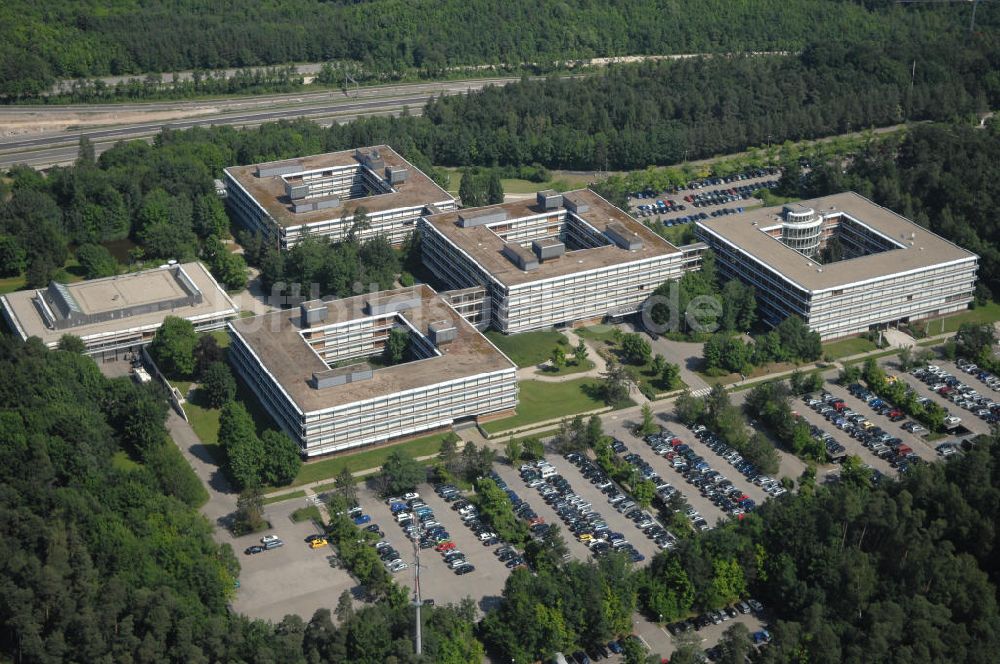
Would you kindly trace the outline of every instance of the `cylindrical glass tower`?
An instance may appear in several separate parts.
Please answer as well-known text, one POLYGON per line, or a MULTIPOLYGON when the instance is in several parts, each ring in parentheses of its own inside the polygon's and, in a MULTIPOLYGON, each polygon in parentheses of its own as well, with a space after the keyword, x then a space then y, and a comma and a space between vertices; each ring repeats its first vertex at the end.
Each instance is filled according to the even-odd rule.
POLYGON ((822 216, 818 214, 811 208, 799 204, 785 205, 783 212, 784 220, 782 226, 782 241, 788 246, 809 257, 815 256, 819 247, 823 221, 822 216))

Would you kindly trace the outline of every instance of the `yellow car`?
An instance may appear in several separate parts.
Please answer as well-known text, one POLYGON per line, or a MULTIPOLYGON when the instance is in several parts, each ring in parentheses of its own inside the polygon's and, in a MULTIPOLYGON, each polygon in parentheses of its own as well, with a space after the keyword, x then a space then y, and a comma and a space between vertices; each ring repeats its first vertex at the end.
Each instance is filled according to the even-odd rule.
POLYGON ((327 546, 328 542, 326 539, 321 538, 310 541, 309 545, 311 549, 316 549, 321 548, 327 546))
POLYGON ((594 538, 591 534, 587 533, 583 533, 578 536, 578 538, 580 541, 585 543, 590 541, 594 539, 594 538))

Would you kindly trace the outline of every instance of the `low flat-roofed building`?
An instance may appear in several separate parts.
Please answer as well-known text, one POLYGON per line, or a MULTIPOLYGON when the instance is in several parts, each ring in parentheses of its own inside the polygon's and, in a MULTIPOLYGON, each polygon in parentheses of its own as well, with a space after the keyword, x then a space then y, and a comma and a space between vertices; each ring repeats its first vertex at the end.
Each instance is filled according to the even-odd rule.
POLYGON ((560 194, 551 191, 539 192, 535 201, 516 201, 488 207, 447 212, 424 216, 420 222, 422 261, 450 289, 486 288, 488 312, 476 311, 476 316, 502 332, 512 333, 636 312, 658 285, 682 275, 684 264, 683 252, 588 188, 560 194))
POLYGON ((200 262, 160 266, 149 270, 68 284, 52 283, 45 289, 16 291, 0 298, 7 325, 21 338, 38 337, 50 348, 55 348, 64 333, 82 338, 88 354, 94 355, 134 348, 149 343, 166 316, 172 315, 190 320, 197 330, 221 329, 227 321, 239 315, 239 309, 200 262))
POLYGON ((465 421, 481 421, 512 414, 517 404, 516 366, 428 285, 334 300, 305 302, 299 307, 230 322, 230 360, 275 420, 300 445, 307 456, 326 454, 411 436, 465 421), (380 357, 392 329, 405 330, 409 336, 409 358, 402 363, 384 367, 380 357))
POLYGON ((381 145, 303 157, 295 159, 226 168, 224 172, 228 206, 243 228, 260 233, 284 249, 294 246, 306 233, 341 240, 347 237, 353 226, 355 214, 362 208, 366 211, 368 226, 360 230, 361 239, 383 234, 394 244, 401 244, 414 229, 417 219, 432 207, 438 210, 455 209, 454 198, 388 146, 381 145))
POLYGON ((761 318, 774 325, 791 315, 801 316, 823 339, 842 337, 886 325, 929 318, 963 310, 973 299, 979 257, 925 228, 851 191, 779 207, 752 209, 743 214, 697 222, 697 235, 715 251, 717 269, 726 277, 737 278, 755 287, 761 318))

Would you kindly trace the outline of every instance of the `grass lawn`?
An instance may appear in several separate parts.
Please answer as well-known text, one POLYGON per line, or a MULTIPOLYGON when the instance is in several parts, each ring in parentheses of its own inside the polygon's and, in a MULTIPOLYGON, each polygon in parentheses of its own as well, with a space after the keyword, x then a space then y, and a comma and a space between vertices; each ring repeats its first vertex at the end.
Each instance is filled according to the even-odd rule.
POLYGON ((1000 321, 1000 303, 991 301, 984 305, 948 316, 939 320, 930 321, 925 324, 927 333, 931 336, 944 333, 957 331, 962 323, 974 323, 979 324, 1000 321))
POLYGON ((299 490, 284 494, 263 498, 263 505, 271 504, 281 502, 288 500, 305 498, 306 494, 304 490, 299 490))
POLYGON ((568 348, 568 341, 563 334, 553 329, 548 329, 512 335, 507 335, 491 330, 486 333, 487 337, 519 367, 535 366, 549 359, 552 352, 559 343, 566 346, 567 354, 572 350, 568 348))
POLYGON ((608 325, 596 325, 593 326, 578 328, 574 331, 578 336, 586 339, 592 341, 611 345, 615 345, 615 332, 618 328, 608 325))
POLYGON ((538 375, 553 377, 569 375, 590 371, 595 368, 594 362, 588 359, 581 363, 576 363, 575 360, 571 360, 566 364, 558 369, 548 366, 538 371, 538 375))
MULTIPOLYGON (((586 187, 593 178, 573 173, 558 171, 551 171, 552 178, 544 182, 536 182, 528 180, 513 178, 502 178, 501 183, 505 194, 526 194, 548 189, 554 189, 558 191, 566 191, 586 187)), ((447 168, 450 177, 449 184, 446 188, 452 194, 457 196, 461 184, 462 174, 461 168, 447 168)))
POLYGON ((198 437, 215 455, 218 441, 220 410, 203 407, 188 401, 184 405, 184 409, 193 430, 198 437))
POLYGON ((292 485, 296 486, 334 478, 345 468, 352 472, 356 472, 380 466, 392 451, 399 449, 415 457, 427 456, 439 453, 441 442, 448 432, 445 432, 394 445, 389 445, 369 450, 304 463, 292 485))
POLYGON ((494 433, 552 419, 570 416, 583 412, 604 408, 606 405, 602 399, 596 395, 597 382, 592 379, 583 378, 564 382, 521 381, 519 385, 520 394, 516 415, 487 423, 481 426, 489 433, 494 433))
POLYGON ((877 348, 875 343, 863 337, 853 337, 830 342, 823 345, 823 355, 835 360, 840 358, 871 351, 877 348))
POLYGON ((120 450, 115 452, 112 458, 112 465, 115 469, 127 471, 136 470, 140 468, 141 464, 135 461, 124 450, 120 450))
POLYGON ((230 338, 225 330, 215 330, 208 333, 215 338, 220 348, 227 348, 230 344, 230 338))
POLYGON ((170 385, 178 390, 183 397, 187 398, 188 393, 192 384, 192 381, 178 380, 169 380, 170 385))
POLYGON ((5 294, 25 288, 26 284, 25 276, 18 276, 0 279, 0 294, 5 294))

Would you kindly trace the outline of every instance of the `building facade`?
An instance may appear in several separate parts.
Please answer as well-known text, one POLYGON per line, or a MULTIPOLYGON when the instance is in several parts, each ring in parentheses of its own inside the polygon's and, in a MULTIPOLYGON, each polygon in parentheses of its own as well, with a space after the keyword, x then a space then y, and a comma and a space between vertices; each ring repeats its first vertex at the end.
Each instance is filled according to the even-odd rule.
POLYGON ((781 208, 767 208, 696 224, 699 237, 715 251, 717 268, 724 277, 739 279, 755 288, 761 319, 775 325, 793 314, 800 317, 825 340, 861 333, 884 326, 932 318, 965 309, 973 299, 978 257, 924 228, 850 191, 781 208))
POLYGON ((45 289, 19 291, 0 297, 5 320, 9 328, 22 339, 37 336, 50 348, 56 348, 64 333, 82 338, 88 355, 100 355, 135 349, 150 342, 167 315, 188 319, 198 331, 220 329, 239 314, 239 309, 200 262, 166 265, 150 270, 69 284, 52 283, 45 289))
POLYGON ((508 334, 636 312, 660 283, 680 276, 685 268, 685 254, 589 189, 564 193, 540 192, 534 205, 523 202, 425 216, 420 223, 422 262, 451 289, 461 289, 464 301, 478 296, 482 304, 475 312, 478 321, 508 334))
POLYGON ((305 456, 316 456, 390 441, 468 421, 480 421, 513 414, 517 401, 516 366, 427 285, 340 300, 306 302, 296 311, 283 311, 232 322, 228 328, 231 339, 230 356, 234 366, 278 424, 299 443, 305 456), (410 346, 405 363, 385 366, 381 359, 388 335, 393 328, 406 331, 410 346))
POLYGON ((325 236, 337 241, 346 239, 352 232, 362 239, 382 234, 394 244, 400 244, 413 232, 418 218, 427 212, 455 209, 455 200, 428 177, 388 146, 381 145, 276 162, 226 168, 224 172, 227 204, 233 216, 244 229, 260 234, 283 249, 292 247, 307 235, 325 236))

